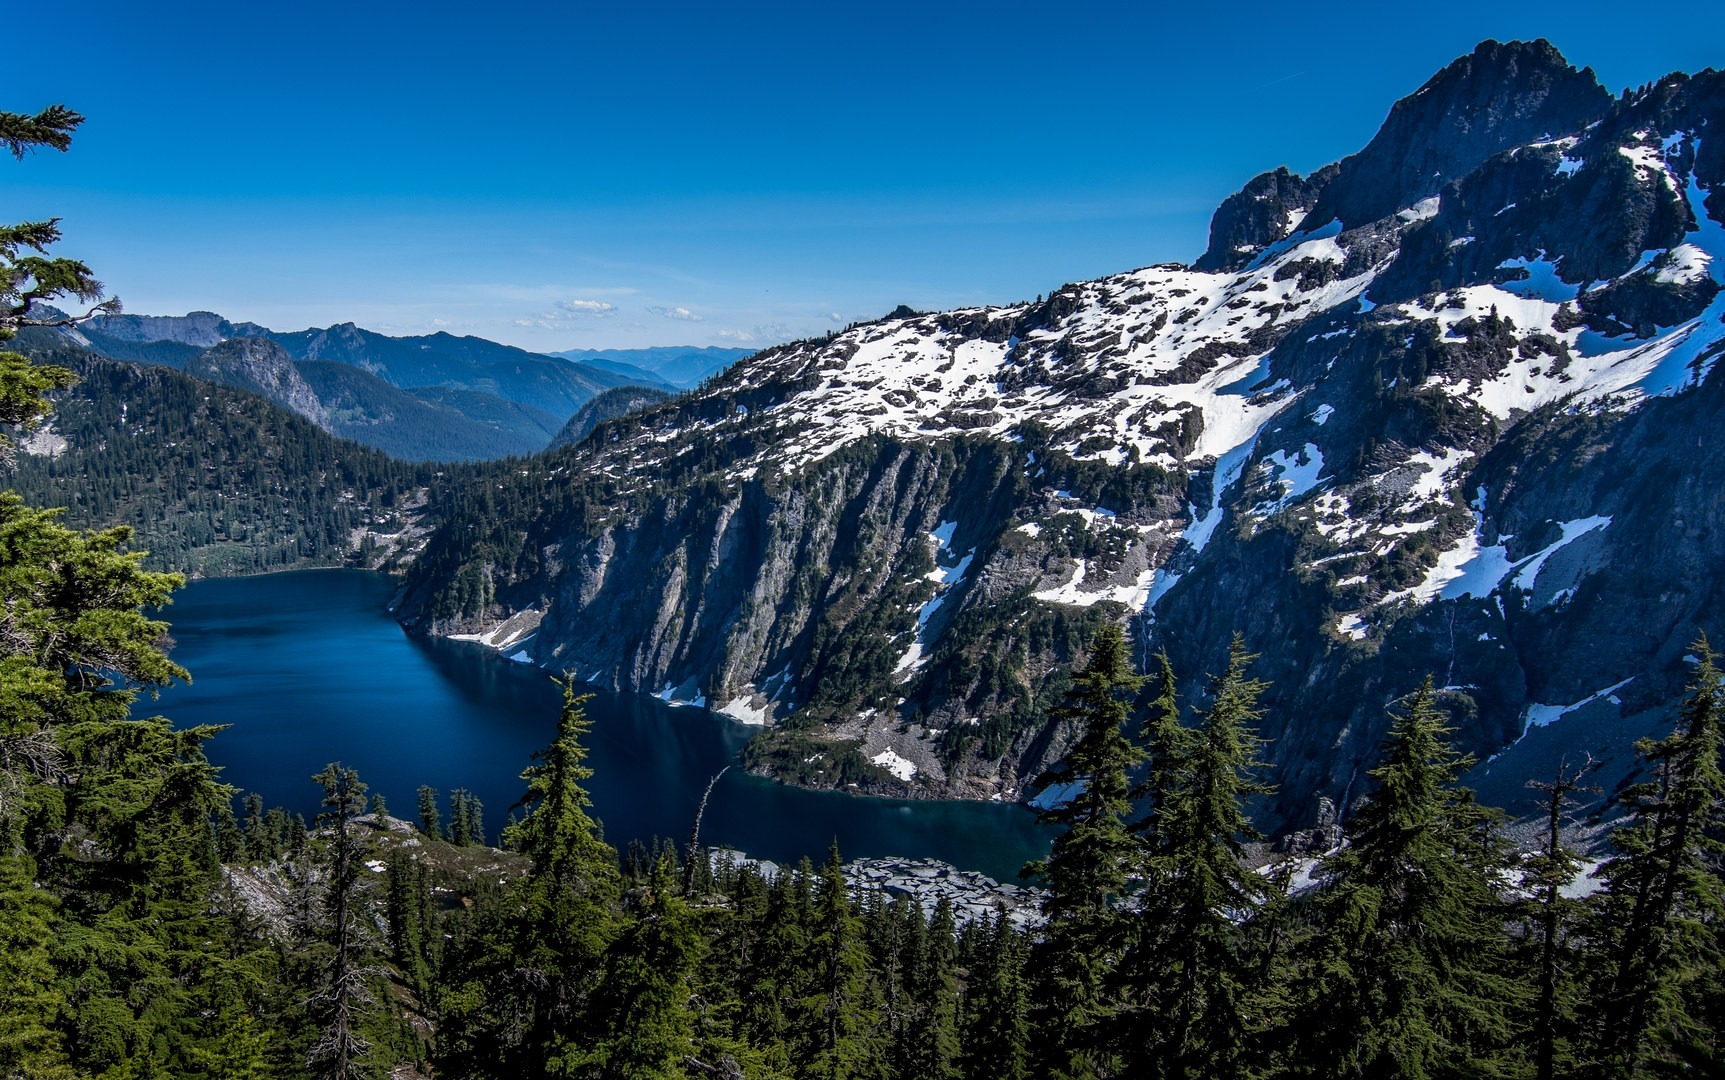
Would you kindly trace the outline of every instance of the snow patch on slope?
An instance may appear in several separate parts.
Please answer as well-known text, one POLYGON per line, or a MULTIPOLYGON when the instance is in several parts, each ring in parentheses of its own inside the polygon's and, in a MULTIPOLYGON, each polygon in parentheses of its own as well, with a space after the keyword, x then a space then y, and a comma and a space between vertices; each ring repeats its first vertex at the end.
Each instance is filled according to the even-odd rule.
POLYGON ((1534 728, 1549 726, 1569 714, 1604 698, 1615 704, 1619 702, 1614 693, 1635 679, 1631 677, 1596 692, 1576 702, 1566 705, 1550 705, 1531 703, 1525 708, 1523 732, 1518 741, 1534 728))
POLYGON ((936 584, 936 592, 918 608, 916 628, 912 641, 895 666, 895 673, 906 679, 927 662, 926 649, 933 644, 927 630, 928 624, 950 595, 952 588, 964 580, 975 555, 973 548, 954 562, 950 544, 958 525, 957 521, 943 522, 927 535, 935 550, 936 568, 924 576, 936 584))
POLYGON ((872 763, 886 770, 902 781, 908 782, 918 773, 917 765, 894 752, 890 747, 870 758, 872 763))

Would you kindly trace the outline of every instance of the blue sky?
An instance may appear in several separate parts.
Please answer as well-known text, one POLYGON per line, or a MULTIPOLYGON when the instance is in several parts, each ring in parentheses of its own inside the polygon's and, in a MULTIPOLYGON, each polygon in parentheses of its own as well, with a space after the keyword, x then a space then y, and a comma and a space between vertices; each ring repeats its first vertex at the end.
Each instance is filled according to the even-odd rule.
POLYGON ((880 315, 900 303, 927 310, 1027 298, 1068 282, 1201 253, 1214 204, 1254 174, 1284 164, 1303 173, 1360 148, 1397 99, 1482 38, 1546 37, 1613 90, 1725 62, 1725 17, 1714 4, 1682 4, 1641 20, 1620 2, 1289 5, 1093 3, 471 4, 304 0, 296 4, 88 3, 35 29, 41 48, 11 51, 6 108, 20 112, 63 101, 90 117, 69 152, 0 163, 0 218, 62 217, 65 253, 87 260, 132 312, 167 315, 201 307, 284 330, 349 321, 399 335, 449 329, 543 350, 676 344, 765 344, 880 315))

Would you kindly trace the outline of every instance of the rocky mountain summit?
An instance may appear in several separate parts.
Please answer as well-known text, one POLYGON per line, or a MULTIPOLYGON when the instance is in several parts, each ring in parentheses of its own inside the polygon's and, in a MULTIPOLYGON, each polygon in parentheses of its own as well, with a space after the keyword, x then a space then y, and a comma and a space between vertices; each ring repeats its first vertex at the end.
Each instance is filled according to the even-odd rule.
POLYGON ((1484 761, 1472 778, 1487 799, 1520 811, 1523 781, 1584 750, 1611 761, 1607 784, 1627 778, 1634 738, 1663 724, 1686 674, 1686 643, 1725 612, 1725 503, 1717 495, 1725 336, 1725 75, 1675 75, 1615 98, 1545 43, 1484 43, 1398 103, 1366 149, 1307 177, 1269 171, 1221 204, 1203 257, 1067 286, 1033 302, 890 318, 753 355, 691 393, 595 428, 585 440, 444 495, 444 525, 413 568, 398 611, 417 632, 475 635, 517 657, 610 686, 708 707, 765 729, 746 755, 751 768, 797 782, 912 795, 1023 799, 1069 737, 1047 711, 1096 624, 1128 621, 1145 655, 1165 649, 1195 700, 1237 631, 1261 658, 1276 792, 1263 817, 1274 828, 1312 825, 1322 798, 1347 811, 1377 753, 1388 705, 1433 675, 1460 741, 1484 761))

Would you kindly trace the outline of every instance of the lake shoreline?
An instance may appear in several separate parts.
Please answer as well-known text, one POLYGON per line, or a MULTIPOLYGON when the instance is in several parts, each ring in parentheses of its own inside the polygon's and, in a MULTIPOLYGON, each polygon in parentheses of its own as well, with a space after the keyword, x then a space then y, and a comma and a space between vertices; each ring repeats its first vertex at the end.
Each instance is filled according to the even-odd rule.
MULTIPOLYGON (((226 781, 310 817, 318 809, 310 775, 332 759, 351 766, 398 812, 413 806, 421 783, 447 793, 463 787, 482 801, 492 836, 522 792, 520 773, 554 734, 561 695, 542 668, 512 661, 482 645, 409 635, 386 610, 397 583, 388 575, 346 567, 315 567, 235 577, 199 579, 177 593, 171 621, 175 660, 189 669, 196 683, 171 687, 139 709, 168 716, 181 726, 213 722, 231 725, 208 746, 226 781)), ((1049 834, 1022 805, 971 801, 888 799, 845 791, 792 787, 731 769, 717 787, 703 827, 704 838, 782 862, 821 857, 836 837, 846 858, 935 859, 1001 880, 1014 880, 1023 862, 1046 853, 1049 834)), ((753 729, 707 709, 675 708, 647 695, 622 695, 601 689, 589 704, 593 807, 613 845, 687 837, 697 800, 712 775, 734 762, 753 729)))

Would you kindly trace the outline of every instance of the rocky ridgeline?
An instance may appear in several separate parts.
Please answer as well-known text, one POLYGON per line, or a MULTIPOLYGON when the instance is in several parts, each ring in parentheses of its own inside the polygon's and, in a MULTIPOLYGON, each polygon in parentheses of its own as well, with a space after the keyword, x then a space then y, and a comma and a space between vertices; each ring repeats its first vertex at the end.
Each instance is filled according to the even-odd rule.
POLYGON ((1725 137, 1725 74, 1676 75, 1616 98, 1546 43, 1486 43, 1399 102, 1367 148, 1308 177, 1266 172, 1217 211, 1210 248, 1194 267, 1164 264, 1063 287, 1036 301, 931 314, 909 311, 754 355, 687 395, 600 425, 584 443, 483 478, 473 504, 502 509, 444 523, 410 573, 398 613, 418 633, 485 635, 530 616, 538 631, 507 643, 510 655, 608 687, 704 706, 767 729, 744 756, 751 770, 795 783, 913 797, 1026 798, 1072 736, 1048 711, 1099 623, 1129 623, 1145 659, 1165 649, 1194 703, 1238 631, 1259 660, 1275 792, 1259 822, 1273 834, 1314 826, 1322 797, 1344 818, 1367 789, 1392 704, 1431 675, 1485 800, 1524 812, 1526 779, 1549 776, 1560 754, 1584 750, 1608 762, 1607 787, 1630 779, 1634 739, 1668 724, 1697 627, 1725 637, 1725 503, 1717 498, 1725 379, 1725 137))
MULTIPOLYGON (((918 903, 929 916, 943 899, 951 904, 957 924, 962 926, 974 921, 991 921, 1003 913, 1011 923, 1023 929, 1041 922, 1040 905, 1045 894, 1043 890, 999 882, 979 872, 966 871, 937 860, 883 857, 858 859, 845 863, 842 869, 854 897, 861 902, 875 894, 889 901, 907 899, 918 903)), ((716 865, 727 859, 735 867, 749 866, 769 880, 782 871, 779 865, 769 860, 755 859, 731 849, 709 848, 709 856, 716 865)))

